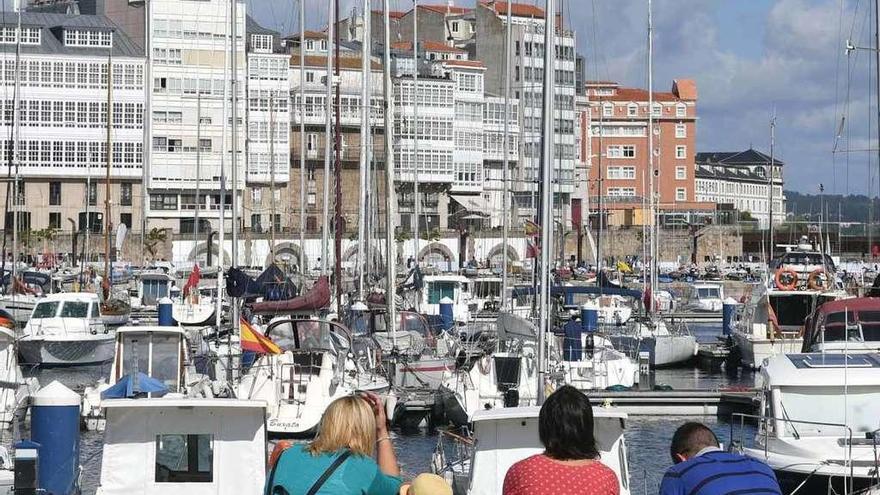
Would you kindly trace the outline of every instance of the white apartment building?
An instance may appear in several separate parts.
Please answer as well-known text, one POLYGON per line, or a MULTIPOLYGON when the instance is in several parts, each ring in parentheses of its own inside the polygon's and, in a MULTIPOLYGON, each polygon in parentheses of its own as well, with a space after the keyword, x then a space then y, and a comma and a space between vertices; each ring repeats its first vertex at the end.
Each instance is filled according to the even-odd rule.
MULTIPOLYGON (((18 209, 20 231, 48 229, 62 230, 86 228, 87 211, 93 231, 104 231, 103 213, 108 192, 105 186, 107 170, 108 62, 112 60, 112 129, 110 137, 112 152, 110 199, 113 225, 125 224, 140 231, 142 189, 145 93, 144 88, 144 58, 142 50, 105 16, 21 13, 21 55, 16 65, 16 15, 8 12, 0 24, 0 76, 2 115, 0 130, 4 138, 0 144, 0 173, 6 178, 10 167, 17 165, 21 180, 18 198, 12 198, 18 209), (20 83, 19 112, 15 116, 16 80, 20 83), (13 129, 15 120, 19 123, 17 136, 13 129)), ((12 228, 12 213, 4 219, 7 227, 12 228)), ((7 183, 0 186, 0 194, 6 194, 7 183)))
MULTIPOLYGON (((489 207, 490 221, 490 227, 502 226, 504 214, 511 220, 510 212, 503 209, 504 175, 503 171, 504 159, 504 115, 505 101, 503 97, 486 95, 484 107, 483 166, 485 181, 483 185, 483 195, 489 207)), ((519 107, 518 100, 511 98, 508 116, 508 179, 515 179, 519 153, 519 107)), ((509 207, 513 208, 512 199, 509 207)))
MULTIPOLYGON (((505 79, 503 57, 505 50, 507 9, 511 8, 512 36, 511 84, 514 96, 519 100, 521 141, 519 168, 514 187, 517 212, 521 218, 533 218, 535 214, 535 201, 536 182, 539 176, 542 151, 541 147, 544 63, 544 31, 547 24, 544 11, 534 5, 490 1, 479 2, 476 8, 476 59, 494 62, 487 65, 485 80, 486 91, 495 94, 503 94, 505 79)), ((555 181, 554 213, 566 226, 570 218, 570 202, 574 187, 574 177, 576 162, 575 114, 576 78, 576 38, 574 32, 557 27, 555 41, 556 47, 554 125, 555 161, 553 165, 555 181)))
MULTIPOLYGON (((696 154, 695 187, 696 200, 731 205, 740 212, 747 212, 758 222, 759 228, 766 229, 770 224, 770 186, 768 178, 771 160, 769 156, 753 149, 740 152, 702 152, 696 154)), ((782 161, 773 158, 773 225, 783 223, 785 217, 785 199, 783 187, 782 161)))

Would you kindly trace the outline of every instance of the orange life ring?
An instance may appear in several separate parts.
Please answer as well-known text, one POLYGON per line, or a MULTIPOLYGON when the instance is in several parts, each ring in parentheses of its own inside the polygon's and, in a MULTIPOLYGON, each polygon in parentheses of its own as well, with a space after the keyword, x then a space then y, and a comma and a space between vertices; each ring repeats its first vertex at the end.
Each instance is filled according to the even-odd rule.
POLYGON ((817 268, 810 273, 807 280, 808 287, 813 290, 823 290, 829 288, 826 286, 830 285, 831 279, 830 273, 823 268, 817 268), (823 284, 820 284, 821 276, 824 275, 827 281, 823 284))
POLYGON ((774 279, 776 285, 778 289, 785 290, 795 290, 797 286, 798 281, 798 277, 797 273, 793 270, 789 269, 779 269, 776 273, 774 279), (783 276, 788 275, 790 279, 790 282, 786 283, 783 280, 783 276))

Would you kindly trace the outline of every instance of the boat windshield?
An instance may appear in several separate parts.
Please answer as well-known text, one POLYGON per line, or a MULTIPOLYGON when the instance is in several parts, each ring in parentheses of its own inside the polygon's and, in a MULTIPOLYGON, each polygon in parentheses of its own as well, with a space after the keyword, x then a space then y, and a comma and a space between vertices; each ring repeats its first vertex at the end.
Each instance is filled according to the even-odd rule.
POLYGON ((697 293, 699 298, 703 299, 708 298, 720 298, 720 290, 716 287, 702 287, 697 289, 697 293))
POLYGON ((50 318, 55 316, 60 303, 57 300, 52 302, 44 302, 38 303, 34 309, 32 314, 31 319, 50 318))
POLYGON ((147 279, 142 281, 143 289, 142 303, 148 305, 155 305, 159 299, 169 296, 168 283, 166 280, 151 280, 147 279))
POLYGON ((865 433, 880 429, 880 416, 877 412, 880 401, 880 386, 851 386, 847 387, 846 400, 842 387, 795 386, 781 388, 780 400, 784 410, 776 412, 775 417, 783 421, 785 436, 847 436, 846 429, 827 425, 829 423, 850 425, 854 437, 863 437, 865 433), (807 421, 826 424, 822 425, 804 424, 796 421, 807 421))
POLYGON ((335 326, 328 322, 313 320, 304 320, 287 323, 281 323, 267 331, 267 335, 283 350, 315 350, 341 352, 347 351, 350 347, 349 339, 340 333, 335 326))
POLYGON ((65 301, 58 316, 65 318, 89 318, 89 308, 90 304, 88 302, 78 301, 65 301))
POLYGON ((478 280, 474 282, 475 297, 481 298, 500 297, 501 291, 501 283, 497 281, 478 280))
POLYGON ((146 374, 161 381, 168 387, 169 391, 176 392, 178 387, 180 348, 180 336, 175 334, 155 334, 127 333, 122 336, 123 351, 122 370, 118 378, 136 371, 146 374))
POLYGON ((447 297, 453 300, 455 299, 455 290, 458 283, 451 281, 437 281, 428 283, 428 304, 439 304, 440 300, 447 297))
POLYGON ((406 312, 402 312, 400 316, 401 324, 401 330, 409 332, 413 332, 417 333, 423 337, 428 337, 431 333, 431 331, 424 319, 415 313, 406 312))

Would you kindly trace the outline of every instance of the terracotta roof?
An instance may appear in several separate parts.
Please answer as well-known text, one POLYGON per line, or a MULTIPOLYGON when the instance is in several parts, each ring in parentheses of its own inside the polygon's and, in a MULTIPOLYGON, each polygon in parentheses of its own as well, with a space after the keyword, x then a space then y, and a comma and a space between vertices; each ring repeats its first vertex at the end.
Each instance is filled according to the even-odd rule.
POLYGON ((444 60, 440 61, 445 65, 455 65, 464 67, 483 68, 485 67, 484 63, 480 61, 468 60, 444 60))
MULTIPOLYGON (((594 95, 595 101, 622 101, 647 102, 649 99, 647 90, 638 88, 618 88, 615 95, 594 95)), ((670 92, 657 92, 655 91, 653 95, 655 101, 659 102, 682 101, 676 95, 670 92)))
MULTIPOLYGON (((362 60, 360 57, 339 57, 339 65, 341 69, 346 69, 361 70, 362 60)), ((305 67, 318 67, 325 68, 327 63, 327 57, 321 56, 305 56, 305 67)), ((290 67, 299 67, 300 59, 299 53, 291 56, 290 67)), ((382 65, 374 61, 371 61, 371 70, 381 70, 382 65)))
MULTIPOLYGON (((436 41, 421 41, 420 45, 423 50, 429 52, 467 53, 466 50, 461 49, 447 45, 444 43, 436 41)), ((390 46, 394 49, 408 51, 412 50, 412 41, 401 41, 399 42, 393 42, 390 46)))
MULTIPOLYGON (((397 19, 401 18, 406 15, 406 12, 402 11, 389 11, 389 17, 393 19, 397 19)), ((380 15, 384 14, 382 10, 372 10, 372 13, 380 15)))
POLYGON ((510 5, 511 13, 512 16, 527 17, 544 18, 544 10, 536 6, 522 3, 515 3, 487 0, 480 0, 480 3, 487 8, 494 8, 496 14, 502 15, 506 15, 508 10, 508 5, 510 5))
POLYGON ((424 5, 420 4, 419 8, 443 14, 465 14, 473 11, 473 9, 469 8, 453 6, 441 5, 424 5))
POLYGON ((585 86, 619 86, 619 83, 614 81, 585 81, 585 86))

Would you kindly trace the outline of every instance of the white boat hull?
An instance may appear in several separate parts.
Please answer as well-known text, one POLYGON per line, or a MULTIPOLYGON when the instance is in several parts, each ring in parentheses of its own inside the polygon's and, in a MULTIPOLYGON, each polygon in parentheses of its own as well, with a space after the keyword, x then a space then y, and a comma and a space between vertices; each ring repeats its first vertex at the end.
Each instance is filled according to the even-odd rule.
POLYGON ((451 377, 455 370, 455 358, 423 358, 418 360, 405 363, 397 363, 393 381, 395 386, 407 388, 414 387, 423 388, 431 390, 437 390, 443 382, 451 377))
POLYGON ((12 296, 6 296, 0 297, 0 308, 11 314, 17 323, 24 324, 28 321, 38 300, 39 299, 32 296, 15 295, 14 301, 12 296))
POLYGON ((111 361, 114 355, 114 336, 112 332, 95 334, 88 337, 65 338, 45 337, 25 337, 19 340, 19 351, 23 363, 44 366, 74 366, 102 364, 111 361))
POLYGON ((760 338, 744 334, 740 332, 732 332, 734 342, 740 351, 742 366, 754 369, 759 369, 764 361, 766 359, 776 355, 784 354, 797 353, 801 352, 803 342, 803 338, 780 338, 774 339, 760 338))
POLYGON ((196 326, 207 325, 213 323, 215 319, 215 305, 203 303, 199 304, 178 303, 174 303, 172 307, 172 315, 175 321, 181 325, 186 326, 196 326))
POLYGON ((633 351, 636 357, 641 353, 648 353, 651 368, 675 366, 688 362, 696 355, 697 345, 695 337, 688 335, 667 335, 639 337, 628 335, 613 335, 609 337, 616 349, 633 351))

